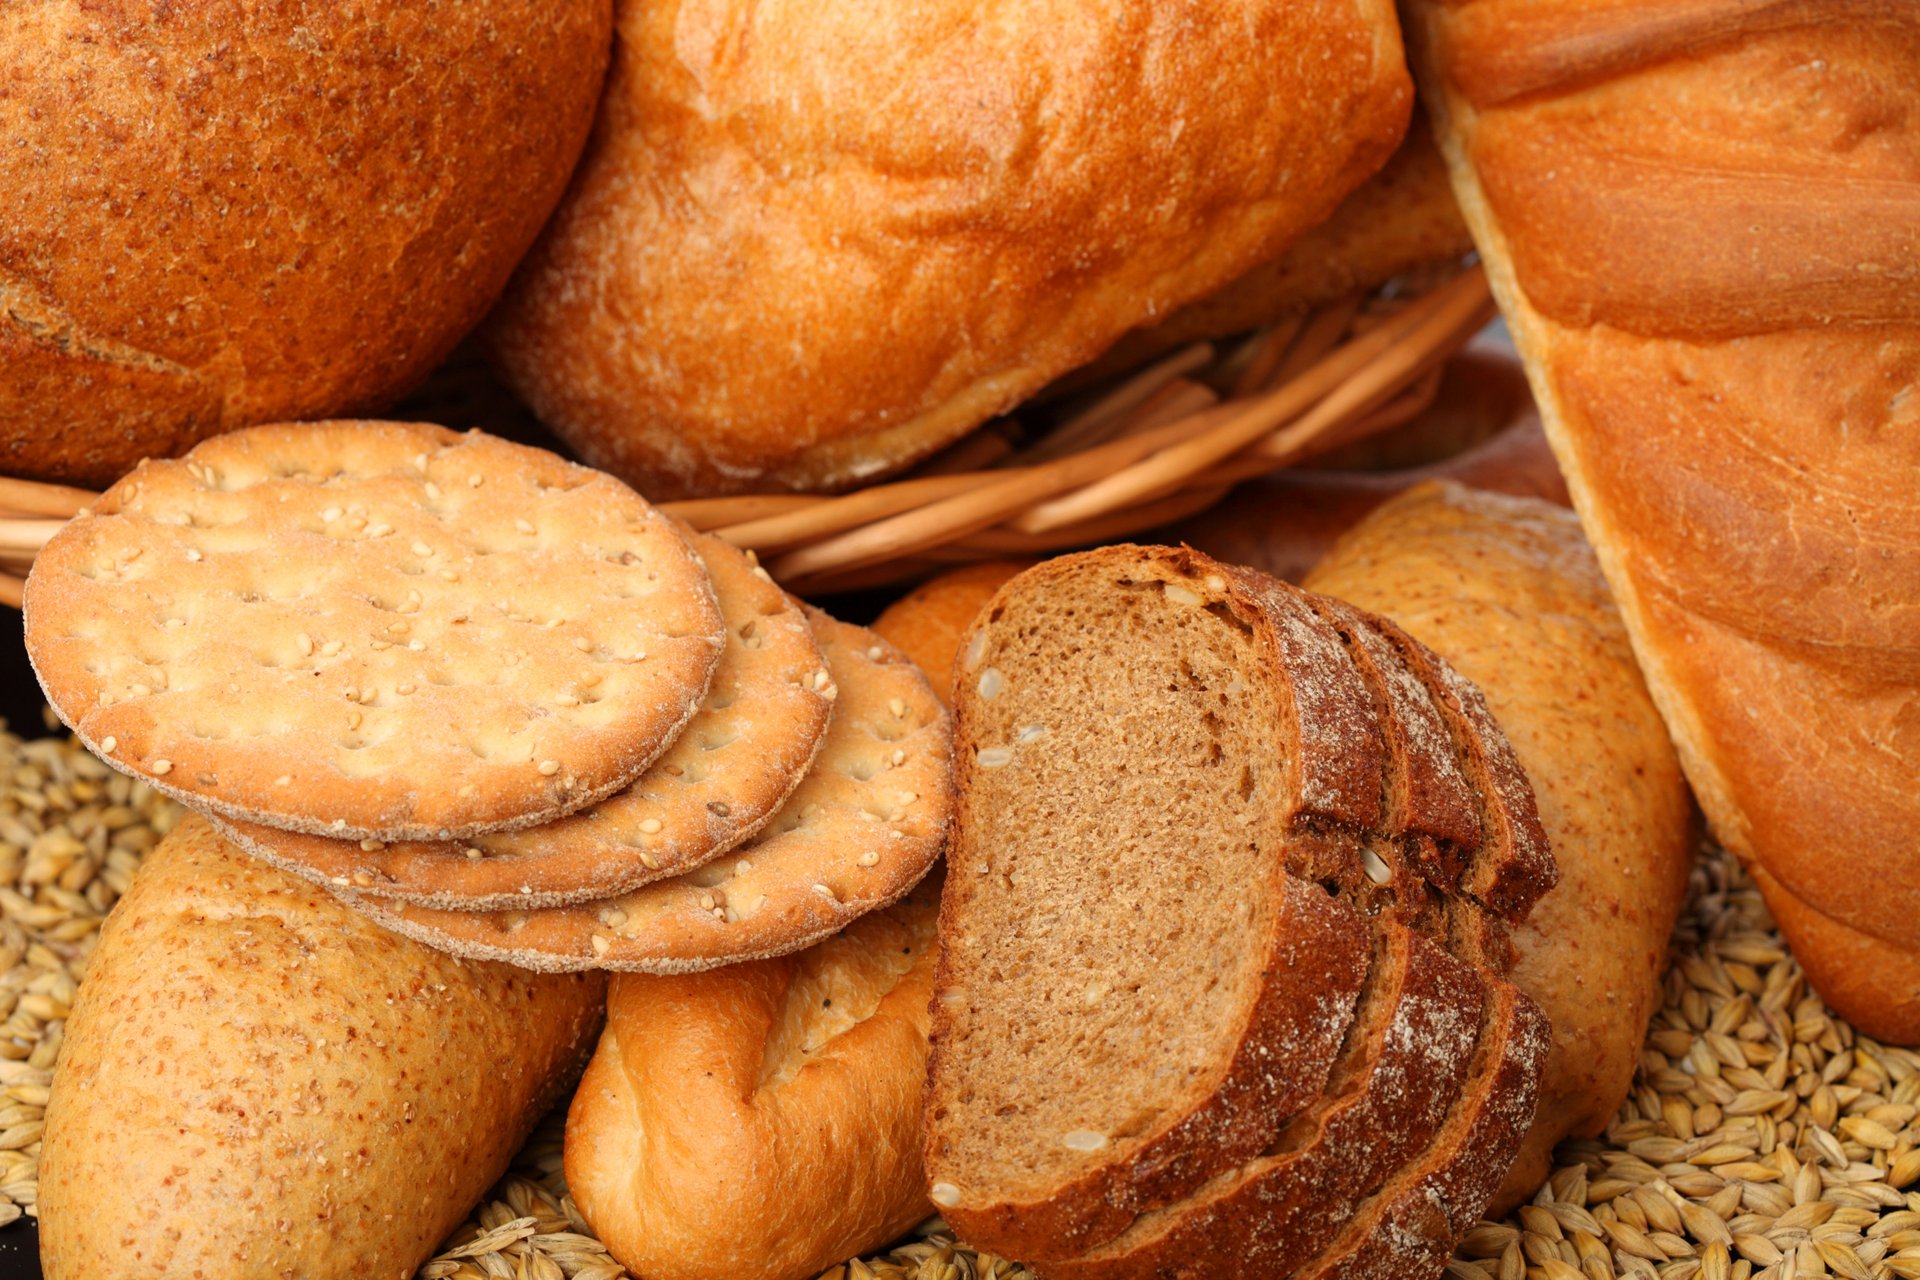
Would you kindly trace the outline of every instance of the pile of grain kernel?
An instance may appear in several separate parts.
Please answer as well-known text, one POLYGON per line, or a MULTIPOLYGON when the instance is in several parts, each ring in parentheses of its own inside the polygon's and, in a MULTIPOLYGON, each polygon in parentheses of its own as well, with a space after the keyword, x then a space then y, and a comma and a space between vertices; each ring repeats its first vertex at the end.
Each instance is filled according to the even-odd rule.
POLYGON ((68 738, 20 739, 0 724, 0 1015, 6 1019, 0 1030, 0 1226, 37 1212, 37 1173, 44 1106, 67 1015, 106 913, 123 892, 139 860, 175 823, 179 809, 149 788, 115 772, 68 738))
POLYGON ((1557 1169, 1532 1203, 1504 1224, 1482 1224, 1467 1239, 1447 1274, 1454 1280, 1609 1280, 1618 1277, 1700 1280, 1779 1280, 1830 1276, 1861 1280, 1920 1279, 1920 1053, 1880 1045, 1857 1033, 1809 992, 1804 975, 1783 944, 1757 892, 1730 857, 1713 851, 1697 866, 1661 1008, 1650 1027, 1633 1093, 1601 1140, 1564 1145, 1557 1169))
MULTIPOLYGON (((1782 943, 1756 891, 1730 857, 1712 850, 1696 868, 1663 1004, 1649 1031, 1634 1092, 1602 1140, 1568 1143, 1547 1186, 1511 1219, 1477 1226, 1447 1269, 1451 1280, 1781 1280, 1828 1276, 1859 1280, 1920 1280, 1920 1053, 1874 1044, 1823 1008, 1782 943)), ((101 922, 143 855, 175 822, 176 807, 63 739, 24 740, 0 730, 0 1015, 0 1224, 33 1211, 41 1116, 66 1014, 101 922)), ((561 1116, 556 1113, 530 1140, 509 1174, 420 1274, 423 1280, 624 1280, 627 1274, 599 1243, 567 1195, 561 1168, 561 1116)), ((887 1254, 834 1267, 822 1280, 1030 1280, 1025 1268, 957 1245, 937 1218, 887 1254)))

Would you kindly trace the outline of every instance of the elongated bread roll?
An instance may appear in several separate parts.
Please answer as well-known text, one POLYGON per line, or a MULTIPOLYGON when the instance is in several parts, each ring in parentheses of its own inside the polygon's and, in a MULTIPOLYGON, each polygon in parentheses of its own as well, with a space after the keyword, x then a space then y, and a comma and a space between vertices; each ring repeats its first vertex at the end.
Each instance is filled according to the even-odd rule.
POLYGON ((47 1109, 39 1187, 42 1263, 47 1280, 266 1280, 406 1280, 498 1177, 537 1119, 569 1081, 601 1018, 603 985, 598 976, 544 976, 496 964, 463 962, 387 932, 305 881, 239 853, 201 817, 189 817, 151 853, 107 924, 70 1022, 47 1109))
POLYGON ((1687 773, 1718 838, 1747 862, 1813 984, 1836 1009, 1873 1037, 1920 1044, 1920 535, 1920 5, 1867 0, 1415 0, 1402 9, 1458 197, 1533 383, 1549 436, 1687 773))
POLYGON ((1552 1148, 1563 1136, 1598 1134, 1627 1095, 1649 1017, 1658 1006, 1669 937, 1681 906, 1695 842, 1691 805, 1675 754, 1628 646, 1625 629, 1572 513, 1545 503, 1433 482, 1391 501, 1349 531, 1307 579, 1307 585, 1391 618, 1478 684, 1532 782, 1561 878, 1514 934, 1517 961, 1512 977, 1552 1018, 1555 1034, 1537 1117, 1497 1204, 1508 1207, 1531 1193, 1548 1170, 1552 1148))
POLYGON ((805 952, 691 975, 618 975, 610 988, 608 1026, 568 1114, 565 1162, 568 1184, 581 1210, 617 1259, 646 1280, 796 1280, 886 1243, 932 1212, 922 1182, 918 1124, 927 1039, 939 882, 937 876, 894 907, 864 917, 837 936, 805 952))

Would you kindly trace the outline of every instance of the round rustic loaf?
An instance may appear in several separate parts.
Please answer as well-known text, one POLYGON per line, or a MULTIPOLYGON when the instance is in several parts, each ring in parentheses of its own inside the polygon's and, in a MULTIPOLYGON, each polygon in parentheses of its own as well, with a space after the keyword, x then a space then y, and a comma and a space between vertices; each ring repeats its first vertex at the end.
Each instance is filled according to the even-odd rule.
POLYGON ((578 180, 498 312, 492 340, 514 389, 584 457, 660 498, 778 486, 810 490, 850 486, 920 458, 1094 356, 1127 331, 1209 292, 1287 247, 1387 159, 1403 133, 1412 103, 1392 7, 1383 0, 1124 3, 1120 0, 781 5, 623 1, 606 100, 578 180))
POLYGON ((32 0, 0 7, 0 64, 8 72, 0 106, 0 472, 103 485, 145 456, 175 455, 210 434, 249 423, 327 417, 381 406, 423 375, 484 315, 558 199, 588 132, 610 41, 610 0, 440 0, 319 5, 273 0, 241 6, 32 0))

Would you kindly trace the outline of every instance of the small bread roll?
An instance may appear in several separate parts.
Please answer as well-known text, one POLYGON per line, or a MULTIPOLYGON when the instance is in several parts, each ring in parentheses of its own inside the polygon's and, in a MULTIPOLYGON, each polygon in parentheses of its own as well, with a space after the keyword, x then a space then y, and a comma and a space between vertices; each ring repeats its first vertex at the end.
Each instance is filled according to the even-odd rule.
POLYGON ((546 976, 495 964, 463 962, 385 931, 312 884, 242 854, 193 815, 151 852, 107 923, 72 1015, 47 1109, 39 1188, 41 1259, 46 1280, 281 1280, 406 1280, 500 1175, 541 1114, 562 1094, 601 1019, 603 985, 598 975, 546 976))
POLYGON ((383 406, 421 380, 485 314, 558 201, 590 128, 610 42, 611 0, 495 0, 466 4, 365 0, 345 5, 292 0, 178 4, 36 0, 0 10, 0 473, 104 486, 145 457, 175 456, 211 434, 249 424, 351 416, 383 406))
POLYGON ((1348 532, 1305 584, 1389 617, 1477 683, 1530 777, 1561 877, 1515 934, 1515 981, 1549 1013, 1555 1035, 1535 1122, 1493 1209, 1497 1216, 1530 1195, 1550 1169, 1552 1148, 1566 1135, 1597 1135, 1618 1109, 1632 1082, 1648 1020, 1660 1004, 1660 984, 1697 842, 1693 806, 1673 747, 1630 649, 1622 620, 1572 512, 1536 500, 1485 493, 1442 482, 1425 484, 1387 503, 1348 532))
POLYGON ((1004 583, 1031 565, 1031 560, 984 561, 948 571, 918 586, 886 609, 873 624, 873 630, 902 650, 926 675, 943 703, 951 703, 952 672, 960 641, 979 611, 1004 583))
POLYGON ((802 953, 685 976, 617 975, 610 986, 608 1025, 573 1101, 566 1130, 565 1173, 577 1206, 617 1260, 645 1280, 796 1280, 893 1240, 934 1211, 924 1196, 918 1125, 926 1056, 939 876, 890 909, 862 917, 841 934, 802 953))
POLYGON ((1412 96, 1389 0, 1178 0, 1054 0, 759 4, 735 0, 620 0, 615 56, 600 117, 571 190, 496 314, 492 340, 513 389, 585 459, 662 498, 773 488, 841 489, 905 467, 1094 357, 1130 329, 1199 297, 1281 252, 1387 160, 1406 128, 1412 96))

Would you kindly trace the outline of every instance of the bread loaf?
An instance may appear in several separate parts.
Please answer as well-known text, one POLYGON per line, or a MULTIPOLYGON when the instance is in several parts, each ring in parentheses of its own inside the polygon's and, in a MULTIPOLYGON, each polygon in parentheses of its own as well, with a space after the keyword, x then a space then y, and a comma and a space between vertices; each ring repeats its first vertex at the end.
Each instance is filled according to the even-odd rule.
POLYGON ((603 984, 598 976, 542 976, 502 965, 461 962, 382 930, 305 881, 237 852, 200 817, 188 817, 149 855, 107 924, 70 1021, 46 1116, 39 1189, 42 1264, 47 1280, 148 1280, 159 1275, 231 1280, 289 1277, 407 1280, 501 1173, 542 1112, 562 1095, 601 1021, 603 984))
POLYGON ((492 327, 492 341, 513 388, 584 457, 659 498, 750 489, 846 487, 906 466, 1095 356, 1135 325, 1187 303, 1276 255, 1385 162, 1404 132, 1411 100, 1392 7, 1386 0, 1131 3, 1037 2, 764 6, 733 0, 620 0, 616 51, 598 127, 568 198, 520 273, 492 327))
POLYGON ((828 941, 796 954, 685 976, 619 975, 611 981, 607 1027, 569 1112, 565 1156, 568 1187, 595 1233, 628 1270, 649 1280, 802 1280, 846 1259, 887 1244, 932 1212, 921 1173, 919 1121, 939 884, 937 875, 893 907, 862 918, 828 941))
POLYGON ((487 310, 555 204, 586 138, 610 40, 610 0, 317 4, 288 0, 232 5, 29 0, 0 8, 0 324, 0 473, 105 485, 145 456, 173 456, 214 432, 252 423, 349 415, 384 405, 426 374, 487 310))
POLYGON ((1529 372, 1554 448, 1686 771, 1717 836, 1750 864, 1816 988, 1850 1021, 1877 1038, 1920 1044, 1920 795, 1920 566, 1915 477, 1920 459, 1920 13, 1911 4, 1620 0, 1419 0, 1408 8, 1411 37, 1462 207, 1529 372))
POLYGON ((1422 485, 1385 504, 1347 533, 1304 584, 1391 618, 1479 686, 1531 780, 1561 879, 1516 931, 1514 980, 1551 1018, 1554 1037, 1536 1118, 1495 1207, 1503 1211, 1531 1195, 1549 1170, 1552 1149, 1563 1137, 1599 1135, 1629 1092, 1650 1015, 1658 1008, 1669 938, 1682 903, 1695 843, 1692 807, 1673 748, 1645 687, 1596 561, 1570 512, 1544 503, 1438 483, 1422 485))
POLYGON ((1286 1275, 1333 1243, 1363 1197, 1406 1165, 1496 1168, 1462 1184, 1458 1208, 1477 1215, 1520 1144, 1525 1123, 1484 1135, 1474 1152, 1427 1149, 1464 1112, 1530 1117, 1546 1040, 1533 1013, 1501 1031, 1519 997, 1505 981, 1507 932, 1555 878, 1525 779, 1476 690, 1392 624, 1189 551, 1115 546, 1046 563, 1007 583, 973 625, 955 684, 961 799, 943 905, 928 1093, 927 1160, 933 1200, 975 1245, 1030 1260, 1047 1277, 1286 1275))

